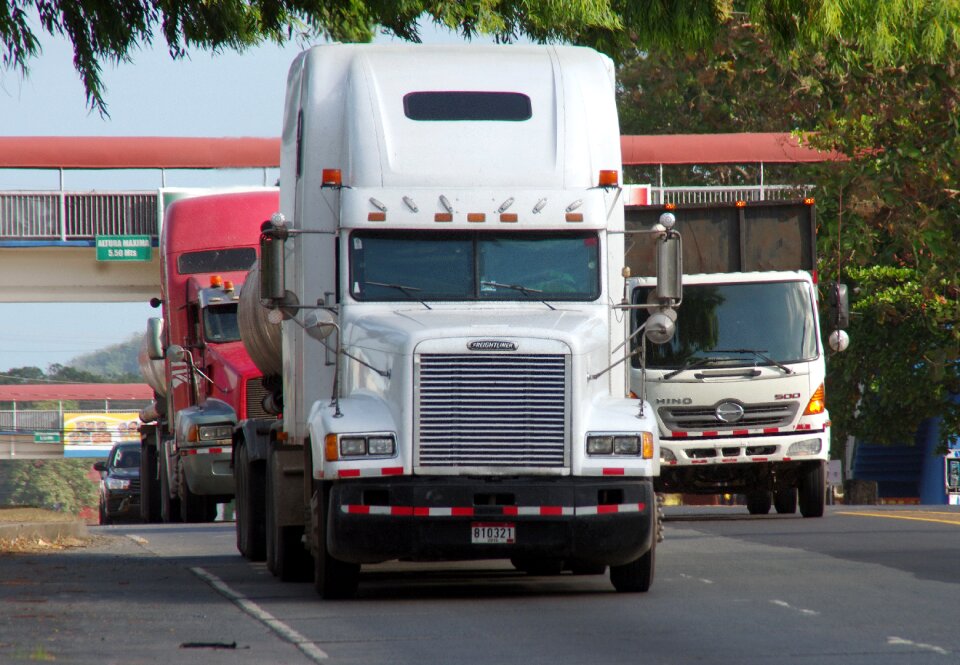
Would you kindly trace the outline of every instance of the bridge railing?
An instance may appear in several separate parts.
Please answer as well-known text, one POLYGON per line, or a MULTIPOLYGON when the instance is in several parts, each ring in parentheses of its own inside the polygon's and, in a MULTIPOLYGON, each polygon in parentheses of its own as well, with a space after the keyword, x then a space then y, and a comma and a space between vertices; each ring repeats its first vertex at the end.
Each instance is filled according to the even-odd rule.
POLYGON ((803 198, 810 195, 815 188, 811 185, 756 185, 748 186, 651 186, 651 204, 677 203, 682 205, 689 204, 732 203, 739 201, 779 201, 803 198))
POLYGON ((0 239, 45 240, 92 240, 98 235, 158 235, 158 195, 156 191, 74 192, 73 191, 10 191, 0 192, 0 239))

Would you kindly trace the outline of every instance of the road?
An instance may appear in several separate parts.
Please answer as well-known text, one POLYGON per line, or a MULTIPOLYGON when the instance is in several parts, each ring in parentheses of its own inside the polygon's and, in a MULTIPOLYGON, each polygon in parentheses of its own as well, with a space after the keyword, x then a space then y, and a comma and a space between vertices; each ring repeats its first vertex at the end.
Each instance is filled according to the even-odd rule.
POLYGON ((0 662, 230 664, 430 665, 699 664, 939 664, 960 662, 960 631, 956 630, 960 573, 960 511, 953 508, 835 507, 822 519, 776 516, 750 517, 739 507, 667 508, 666 539, 658 548, 656 581, 649 594, 616 594, 605 576, 528 577, 501 563, 387 564, 365 570, 356 600, 321 602, 310 584, 278 583, 261 564, 247 563, 235 553, 233 524, 92 527, 96 539, 90 547, 70 551, 0 557, 0 662))

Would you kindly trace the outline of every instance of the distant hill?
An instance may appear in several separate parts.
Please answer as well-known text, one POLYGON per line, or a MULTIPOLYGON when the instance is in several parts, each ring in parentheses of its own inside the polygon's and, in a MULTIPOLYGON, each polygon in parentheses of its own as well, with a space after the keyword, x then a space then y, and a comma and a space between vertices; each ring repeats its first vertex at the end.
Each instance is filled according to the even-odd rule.
POLYGON ((109 377, 117 382, 141 382, 142 380, 137 359, 142 333, 136 333, 124 342, 106 347, 100 350, 78 356, 72 359, 67 365, 76 369, 100 376, 109 377))

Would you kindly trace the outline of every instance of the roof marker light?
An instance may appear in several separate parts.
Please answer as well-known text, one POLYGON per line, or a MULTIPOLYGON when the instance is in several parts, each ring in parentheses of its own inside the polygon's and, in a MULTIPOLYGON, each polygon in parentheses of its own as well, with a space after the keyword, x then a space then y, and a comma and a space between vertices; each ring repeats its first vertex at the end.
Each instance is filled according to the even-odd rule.
POLYGON ((497 210, 498 213, 503 213, 514 203, 515 199, 511 197, 505 200, 500 206, 497 210))
POLYGON ((500 222, 513 223, 518 222, 518 215, 515 213, 500 213, 500 222))
POLYGON ((223 288, 223 278, 219 275, 211 275, 209 280, 210 284, 210 287, 215 288, 223 288))
POLYGON ((565 216, 567 222, 582 222, 584 218, 582 213, 574 213, 568 212, 565 216))
POLYGON ((600 187, 615 187, 619 186, 619 172, 616 170, 600 170, 598 185, 600 187))
POLYGON ((369 212, 368 214, 367 221, 376 222, 382 222, 386 221, 386 212, 369 212))
POLYGON ((815 204, 815 198, 813 197, 808 197, 804 198, 803 203, 809 206, 811 206, 815 204))
POLYGON ((234 291, 234 285, 232 281, 228 280, 224 280, 223 283, 223 290, 226 292, 230 292, 234 291))
POLYGON ((322 169, 321 188, 342 188, 342 174, 340 169, 328 169, 322 169))
POLYGON ((485 222, 486 217, 485 213, 467 213, 467 222, 485 222))
POLYGON ((439 212, 434 214, 434 222, 453 222, 453 216, 451 212, 441 213, 439 212))
POLYGON ((744 200, 737 200, 735 203, 735 207, 740 208, 744 208, 747 206, 747 202, 744 200))
POLYGON ((668 203, 667 202, 664 206, 665 210, 675 210, 677 207, 676 203, 672 202, 668 203))

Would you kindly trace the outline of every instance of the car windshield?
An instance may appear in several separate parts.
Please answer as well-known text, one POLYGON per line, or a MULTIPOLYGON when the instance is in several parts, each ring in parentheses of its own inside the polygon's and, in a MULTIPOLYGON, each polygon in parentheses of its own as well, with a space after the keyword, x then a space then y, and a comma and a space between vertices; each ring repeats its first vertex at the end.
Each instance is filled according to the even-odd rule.
MULTIPOLYGON (((804 361, 816 357, 818 350, 810 287, 803 280, 742 284, 684 285, 683 301, 679 308, 675 335, 670 342, 660 345, 647 343, 647 364, 648 368, 677 369, 685 366, 705 367, 718 364, 728 367, 766 365, 804 361)), ((642 287, 634 290, 633 303, 645 303, 650 293, 650 288, 642 287)), ((634 323, 640 326, 646 319, 648 310, 637 310, 634 323)), ((639 367, 639 353, 633 359, 634 366, 639 367)))
POLYGON ((203 317, 204 337, 207 342, 217 343, 240 341, 240 334, 237 314, 238 308, 237 302, 228 304, 207 306, 203 311, 203 317))
POLYGON ((362 301, 446 301, 485 300, 544 301, 548 300, 591 301, 600 296, 599 238, 595 232, 516 232, 512 233, 470 232, 400 232, 363 230, 354 232, 350 239, 351 296, 362 301))
POLYGON ((141 453, 139 448, 121 448, 116 451, 112 465, 115 468, 139 468, 140 464, 140 457, 141 453))

